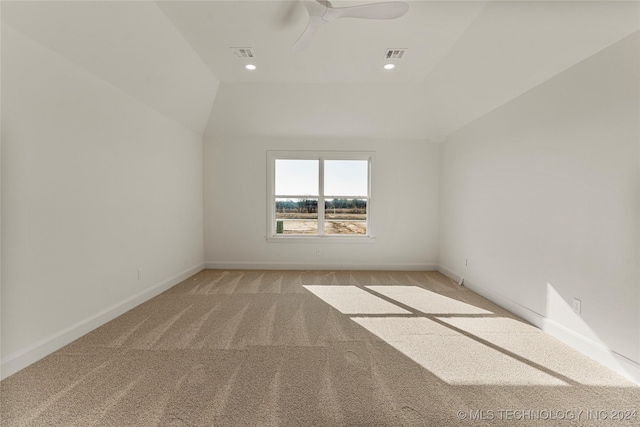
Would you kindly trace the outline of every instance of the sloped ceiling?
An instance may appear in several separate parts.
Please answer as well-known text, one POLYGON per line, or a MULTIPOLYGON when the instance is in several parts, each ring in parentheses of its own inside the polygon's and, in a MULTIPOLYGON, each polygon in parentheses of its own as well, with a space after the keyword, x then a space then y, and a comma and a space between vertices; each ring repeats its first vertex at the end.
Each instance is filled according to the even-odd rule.
MULTIPOLYGON (((194 131, 213 135, 305 137, 396 138, 438 140, 640 29, 639 3, 634 1, 409 1, 410 11, 400 19, 389 21, 344 19, 325 24, 307 49, 297 53, 289 49, 306 26, 307 12, 298 1, 276 0, 252 1, 155 1, 2 2, 2 21, 194 131), (393 71, 382 70, 384 49, 402 47, 410 50, 393 71), (254 73, 243 68, 247 62, 232 55, 230 47, 252 47, 256 53, 254 73)), ((333 6, 350 6, 370 2, 334 0, 333 6)))
POLYGON ((207 124, 219 81, 161 11, 153 1, 46 1, 42 2, 2 1, 2 23, 50 49, 145 104, 197 133, 202 134, 207 124))

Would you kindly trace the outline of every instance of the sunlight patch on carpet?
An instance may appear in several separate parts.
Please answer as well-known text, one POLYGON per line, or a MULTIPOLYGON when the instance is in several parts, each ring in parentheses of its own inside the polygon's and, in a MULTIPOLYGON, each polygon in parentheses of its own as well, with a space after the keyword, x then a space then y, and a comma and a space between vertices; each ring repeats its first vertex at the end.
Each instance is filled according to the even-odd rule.
POLYGON ((377 336, 448 384, 453 385, 509 385, 566 386, 566 382, 544 371, 491 347, 425 318, 389 318, 351 317, 354 321, 377 336))
POLYGON ((410 312, 373 295, 355 286, 334 286, 312 285, 307 285, 303 287, 311 292, 325 302, 344 314, 410 314, 410 312))
POLYGON ((462 301, 415 286, 367 286, 367 288, 394 300, 427 314, 491 314, 493 313, 462 301))

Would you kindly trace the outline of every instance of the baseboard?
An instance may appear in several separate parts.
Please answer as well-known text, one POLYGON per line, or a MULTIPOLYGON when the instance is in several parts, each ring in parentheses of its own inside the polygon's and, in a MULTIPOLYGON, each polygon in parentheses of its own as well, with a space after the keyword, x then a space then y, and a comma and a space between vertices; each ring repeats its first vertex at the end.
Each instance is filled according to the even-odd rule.
POLYGON ((199 264, 180 273, 148 289, 134 295, 90 317, 78 322, 2 359, 0 363, 0 379, 4 379, 59 349, 144 302, 156 296, 205 268, 203 264, 199 264))
POLYGON ((640 385, 640 364, 608 348, 604 345, 589 339, 552 320, 545 318, 544 325, 541 329, 550 335, 556 338, 600 363, 640 385))
POLYGON ((457 283, 459 283, 462 278, 462 276, 460 276, 455 273, 450 269, 445 266, 438 264, 436 270, 455 281, 457 283))
POLYGON ((347 263, 343 264, 335 263, 303 263, 281 262, 228 262, 224 261, 220 262, 211 261, 205 263, 205 268, 210 269, 249 270, 376 270, 399 271, 429 271, 436 270, 437 264, 420 263, 416 264, 409 263, 405 264, 401 263, 395 264, 363 264, 347 263))
MULTIPOLYGON (((465 279, 464 286, 530 323, 557 339, 634 382, 640 385, 640 364, 612 350, 601 344, 583 336, 535 311, 500 294, 473 283, 465 279)), ((437 270, 446 276, 458 282, 462 276, 457 274, 447 267, 439 265, 437 270)))

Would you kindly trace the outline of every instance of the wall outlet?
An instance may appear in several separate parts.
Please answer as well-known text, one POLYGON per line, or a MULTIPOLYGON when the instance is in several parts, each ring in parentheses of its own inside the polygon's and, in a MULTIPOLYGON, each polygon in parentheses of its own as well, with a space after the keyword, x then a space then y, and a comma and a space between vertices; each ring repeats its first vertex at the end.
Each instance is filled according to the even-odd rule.
POLYGON ((465 259, 465 266, 468 266, 468 259, 465 259))
POLYGON ((143 276, 143 271, 140 267, 140 269, 138 269, 138 280, 142 280, 143 276))
POLYGON ((320 255, 321 253, 321 249, 318 247, 316 247, 315 250, 316 255, 320 255))
POLYGON ((580 315, 581 313, 581 300, 574 298, 573 301, 573 310, 576 314, 580 315))

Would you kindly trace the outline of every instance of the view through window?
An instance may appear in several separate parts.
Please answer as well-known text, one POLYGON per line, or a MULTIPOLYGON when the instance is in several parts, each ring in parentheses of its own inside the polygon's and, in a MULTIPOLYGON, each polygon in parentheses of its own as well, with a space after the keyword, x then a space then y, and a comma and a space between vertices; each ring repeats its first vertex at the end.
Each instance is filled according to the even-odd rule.
POLYGON ((337 158, 337 156, 310 158, 280 158, 276 155, 273 159, 273 168, 274 180, 273 184, 271 225, 273 229, 272 236, 369 236, 369 183, 370 158, 365 155, 356 156, 352 154, 349 158, 337 158))

